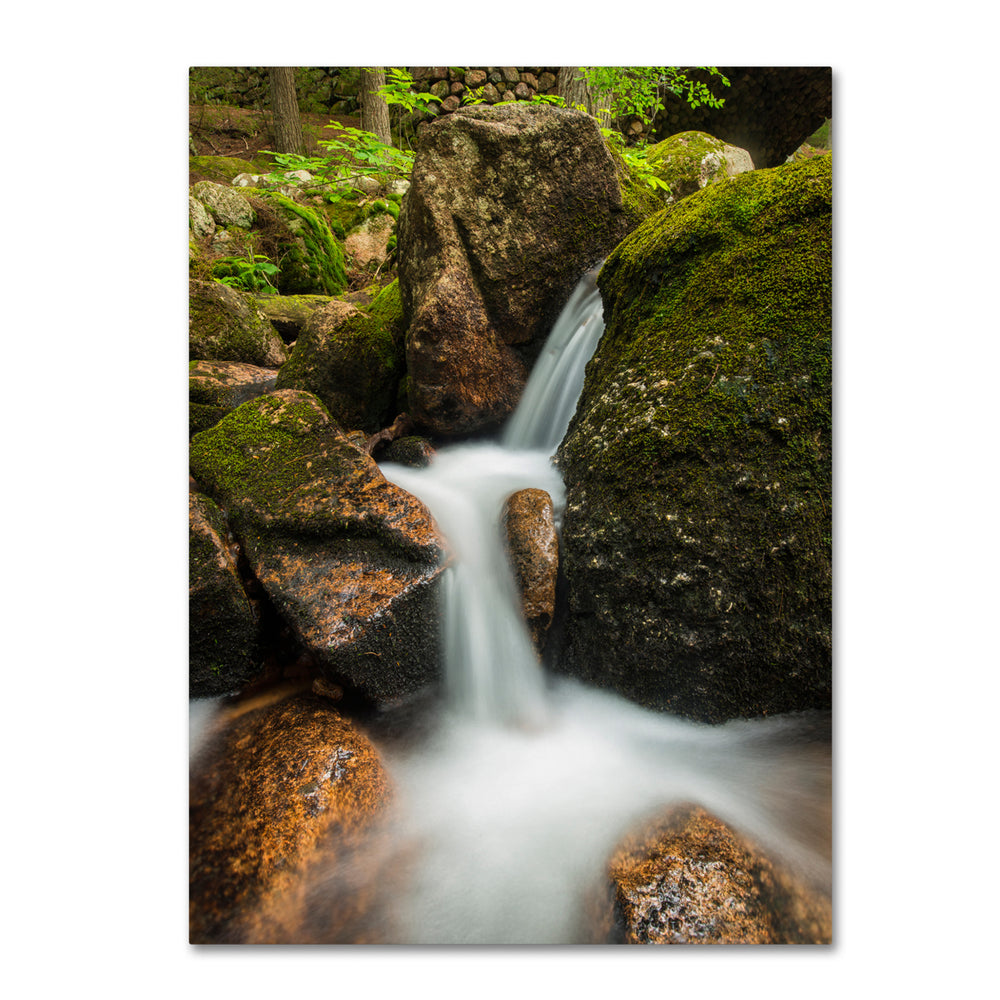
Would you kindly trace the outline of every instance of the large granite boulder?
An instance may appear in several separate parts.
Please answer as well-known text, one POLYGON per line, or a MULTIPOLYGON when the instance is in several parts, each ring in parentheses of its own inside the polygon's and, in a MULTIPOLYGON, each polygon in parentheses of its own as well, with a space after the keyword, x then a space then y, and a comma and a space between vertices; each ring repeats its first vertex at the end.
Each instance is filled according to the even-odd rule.
POLYGON ((189 493, 189 690, 192 697, 214 696, 238 690, 260 670, 258 650, 258 615, 245 590, 237 568, 236 555, 229 537, 228 525, 221 509, 209 497, 189 493))
MULTIPOLYGON (((194 761, 190 781, 190 935, 191 943, 255 943, 275 938, 274 898, 292 897, 302 888, 297 874, 320 854, 330 864, 361 841, 388 801, 388 778, 373 744, 322 697, 300 694, 268 704, 250 704, 229 709, 209 724, 213 728, 194 761)), ((358 905, 352 893, 336 900, 342 912, 358 905)))
POLYGON ((543 105, 524 105, 466 107, 424 127, 408 192, 400 215, 398 236, 399 280, 407 323, 407 365, 410 376, 409 413, 427 429, 442 435, 463 435, 495 428, 514 410, 529 370, 551 326, 581 275, 620 241, 628 227, 615 166, 593 118, 579 112, 543 105))
POLYGON ((437 584, 442 571, 443 543, 428 511, 420 501, 385 479, 372 458, 349 442, 318 398, 306 392, 285 389, 244 403, 212 428, 193 436, 190 452, 191 471, 201 488, 226 508, 252 570, 276 608, 329 680, 348 684, 373 700, 389 700, 416 690, 439 677, 437 584))
POLYGON ((191 279, 189 283, 189 359, 194 360, 239 362, 262 367, 277 368, 288 359, 288 351, 274 327, 260 311, 251 297, 216 281, 203 281, 191 279))
POLYGON ((567 488, 562 543, 570 603, 561 669, 647 706, 710 722, 808 708, 829 708, 831 700, 831 159, 825 158, 743 174, 694 194, 648 220, 613 252, 599 276, 608 327, 587 370, 577 412, 557 455, 567 488))

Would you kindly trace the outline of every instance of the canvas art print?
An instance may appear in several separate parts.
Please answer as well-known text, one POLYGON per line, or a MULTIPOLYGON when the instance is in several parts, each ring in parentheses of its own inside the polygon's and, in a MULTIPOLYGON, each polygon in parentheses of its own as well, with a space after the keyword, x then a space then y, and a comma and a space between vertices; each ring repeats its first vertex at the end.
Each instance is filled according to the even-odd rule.
POLYGON ((832 943, 832 331, 831 68, 824 67, 643 67, 197 67, 190 69, 190 940, 191 944, 496 945, 832 943))

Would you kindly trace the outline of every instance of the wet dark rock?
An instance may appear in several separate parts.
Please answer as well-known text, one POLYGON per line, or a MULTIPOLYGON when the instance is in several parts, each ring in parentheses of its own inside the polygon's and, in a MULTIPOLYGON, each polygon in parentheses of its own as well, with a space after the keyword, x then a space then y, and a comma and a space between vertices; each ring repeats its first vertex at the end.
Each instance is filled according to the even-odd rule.
POLYGON ((189 690, 192 697, 214 696, 237 690, 260 670, 258 616, 245 590, 237 568, 236 555, 224 514, 212 500, 195 492, 189 492, 189 690))
POLYGON ((278 374, 278 370, 235 362, 192 361, 189 366, 189 429, 191 434, 209 428, 228 412, 240 404, 274 389, 278 374))

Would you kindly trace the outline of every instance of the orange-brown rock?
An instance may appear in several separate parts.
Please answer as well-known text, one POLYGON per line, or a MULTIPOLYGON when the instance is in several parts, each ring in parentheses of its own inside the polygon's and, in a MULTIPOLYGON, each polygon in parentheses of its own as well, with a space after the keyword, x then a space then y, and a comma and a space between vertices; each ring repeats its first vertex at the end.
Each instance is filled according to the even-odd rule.
POLYGON ((193 437, 190 455, 192 471, 204 489, 226 507, 252 569, 276 607, 323 670, 335 681, 344 680, 373 699, 387 700, 415 690, 437 677, 439 640, 437 586, 442 570, 444 544, 428 511, 419 500, 386 480, 371 457, 349 442, 316 396, 297 390, 281 390, 242 405, 209 430, 193 437))
POLYGON ((608 867, 614 894, 614 939, 624 943, 667 944, 829 944, 832 937, 831 899, 776 866, 728 827, 699 807, 686 807, 622 842, 608 867))
POLYGON ((541 652, 554 613, 559 554, 552 499, 546 491, 538 489, 525 489, 512 494, 505 502, 501 516, 505 545, 521 600, 521 608, 535 647, 541 652))
MULTIPOLYGON (((262 942, 284 938, 283 926, 304 919, 297 905, 305 898, 306 884, 299 878, 303 868, 321 856, 330 868, 359 849, 389 799, 388 779, 374 746, 324 698, 301 694, 232 715, 224 721, 195 760, 190 783, 190 938, 193 943, 262 942)), ((329 883, 323 887, 342 923, 343 940, 352 937, 363 921, 366 899, 345 889, 341 898, 329 883)))

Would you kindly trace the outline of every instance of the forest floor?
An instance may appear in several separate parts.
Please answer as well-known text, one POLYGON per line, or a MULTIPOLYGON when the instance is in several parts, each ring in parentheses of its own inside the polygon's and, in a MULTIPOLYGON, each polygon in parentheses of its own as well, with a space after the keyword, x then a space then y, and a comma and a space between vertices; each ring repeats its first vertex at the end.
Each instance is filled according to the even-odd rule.
MULTIPOLYGON (((193 105, 189 106, 189 134, 198 155, 237 157, 248 161, 260 152, 273 149, 275 140, 272 132, 270 111, 209 104, 193 105)), ((356 117, 326 114, 301 114, 301 119, 307 150, 311 154, 320 151, 316 141, 328 137, 323 128, 332 121, 350 127, 359 127, 359 121, 356 117)))

